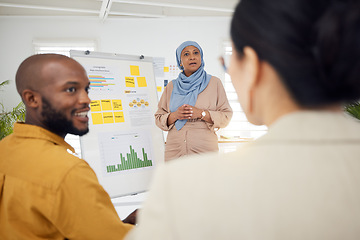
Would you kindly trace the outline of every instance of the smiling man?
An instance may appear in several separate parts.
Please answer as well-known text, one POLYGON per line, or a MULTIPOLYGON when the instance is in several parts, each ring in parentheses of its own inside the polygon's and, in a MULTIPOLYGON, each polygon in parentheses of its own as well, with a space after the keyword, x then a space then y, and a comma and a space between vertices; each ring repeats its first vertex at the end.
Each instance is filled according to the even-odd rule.
POLYGON ((75 134, 82 136, 88 132, 88 120, 87 113, 89 109, 90 100, 88 96, 89 81, 85 71, 81 65, 74 60, 61 55, 49 54, 44 55, 36 55, 29 58, 24 61, 19 68, 16 77, 16 84, 19 93, 27 107, 26 124, 36 125, 46 129, 64 138, 67 133, 75 134))
POLYGON ((73 155, 74 149, 64 141, 64 137, 69 133, 82 136, 88 132, 88 113, 90 100, 88 96, 89 82, 86 72, 82 66, 74 60, 63 55, 51 54, 29 56, 20 66, 16 75, 16 83, 17 89, 26 107, 26 118, 25 123, 14 123, 14 133, 2 140, 0 146, 0 239, 122 239, 133 226, 124 222, 132 223, 133 214, 122 222, 118 216, 109 196, 99 183, 94 172, 86 162, 73 155))

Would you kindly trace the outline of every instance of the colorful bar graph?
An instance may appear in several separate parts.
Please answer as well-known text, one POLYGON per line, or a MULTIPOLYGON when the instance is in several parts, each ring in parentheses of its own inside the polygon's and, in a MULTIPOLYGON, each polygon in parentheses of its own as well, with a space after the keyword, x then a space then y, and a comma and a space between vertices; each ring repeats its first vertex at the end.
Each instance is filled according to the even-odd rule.
POLYGON ((107 78, 102 76, 96 75, 89 75, 90 87, 105 87, 115 85, 114 80, 114 78, 107 78))
POLYGON ((143 159, 138 158, 137 154, 134 150, 130 144, 130 153, 126 153, 126 161, 125 158, 121 152, 119 157, 121 162, 115 165, 110 165, 106 166, 107 171, 108 173, 122 171, 131 169, 142 168, 152 166, 152 160, 149 160, 145 151, 143 147, 142 149, 142 153, 143 159))

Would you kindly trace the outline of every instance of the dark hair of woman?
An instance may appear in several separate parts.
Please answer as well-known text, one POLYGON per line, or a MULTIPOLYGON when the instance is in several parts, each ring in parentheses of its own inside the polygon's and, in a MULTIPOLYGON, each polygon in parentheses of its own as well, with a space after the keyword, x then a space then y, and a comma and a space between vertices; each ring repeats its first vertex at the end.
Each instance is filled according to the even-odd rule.
POLYGON ((305 107, 316 107, 338 103, 354 101, 360 98, 360 0, 335 1, 315 0, 277 0, 273 1, 263 0, 242 0, 236 8, 231 25, 231 36, 235 47, 240 56, 245 46, 250 46, 255 50, 259 58, 273 66, 280 75, 283 82, 298 104, 305 107))

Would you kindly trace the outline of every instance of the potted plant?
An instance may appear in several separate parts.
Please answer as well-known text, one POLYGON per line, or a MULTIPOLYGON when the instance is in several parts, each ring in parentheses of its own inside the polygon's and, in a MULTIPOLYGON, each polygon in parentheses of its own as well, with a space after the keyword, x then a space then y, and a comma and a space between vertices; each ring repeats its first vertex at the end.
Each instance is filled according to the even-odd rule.
MULTIPOLYGON (((0 103, 1 110, 0 113, 0 140, 13 132, 13 126, 16 121, 24 121, 25 119, 25 107, 24 105, 21 101, 19 104, 10 111, 6 111, 5 107, 4 107, 3 103, 0 103)), ((2 88, 10 82, 11 81, 7 80, 0 83, 0 88, 2 88)))

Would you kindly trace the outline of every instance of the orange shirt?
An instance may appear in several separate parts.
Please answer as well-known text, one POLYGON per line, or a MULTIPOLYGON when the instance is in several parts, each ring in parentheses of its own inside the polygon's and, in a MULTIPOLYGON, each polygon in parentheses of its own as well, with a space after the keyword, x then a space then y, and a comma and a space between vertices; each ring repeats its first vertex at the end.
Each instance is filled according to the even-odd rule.
POLYGON ((16 122, 13 134, 3 139, 0 143, 0 239, 101 239, 122 239, 133 225, 124 224, 118 216, 109 196, 99 183, 94 172, 85 161, 73 155, 74 149, 59 136, 40 127, 16 122))

